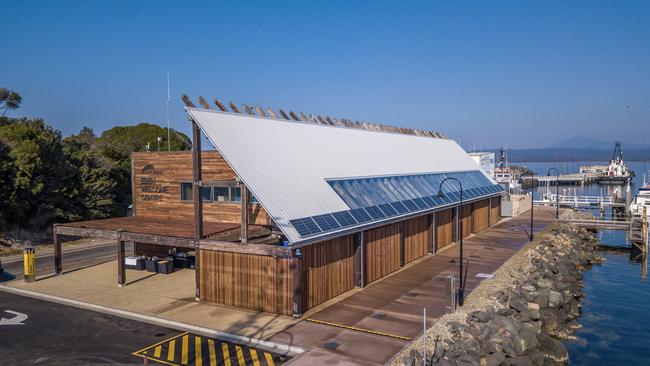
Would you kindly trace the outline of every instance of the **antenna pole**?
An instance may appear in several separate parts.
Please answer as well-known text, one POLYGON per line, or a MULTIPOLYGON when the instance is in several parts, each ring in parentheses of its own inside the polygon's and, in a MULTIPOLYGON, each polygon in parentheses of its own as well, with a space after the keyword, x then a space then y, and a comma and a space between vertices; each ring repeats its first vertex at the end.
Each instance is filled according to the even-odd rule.
POLYGON ((167 100, 166 107, 167 127, 167 137, 168 151, 171 151, 171 149, 170 142, 171 144, 170 135, 170 117, 169 113, 170 95, 170 90, 169 71, 167 68, 167 100))

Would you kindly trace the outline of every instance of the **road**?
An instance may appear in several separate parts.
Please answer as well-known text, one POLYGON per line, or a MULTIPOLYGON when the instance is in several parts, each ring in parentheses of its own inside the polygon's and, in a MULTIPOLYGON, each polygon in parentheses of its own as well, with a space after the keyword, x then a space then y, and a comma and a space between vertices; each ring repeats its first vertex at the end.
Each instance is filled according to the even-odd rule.
POLYGON ((145 352, 151 365, 165 364, 170 365, 278 365, 286 361, 285 357, 258 349, 147 324, 117 317, 7 293, 0 291, 0 365, 25 365, 29 364, 62 365, 124 364, 142 365, 145 352))
MULTIPOLYGON (((117 259, 116 250, 116 246, 113 242, 105 245, 99 245, 86 248, 80 248, 64 251, 62 255, 63 269, 66 271, 89 266, 117 259)), ((23 260, 15 260, 9 263, 2 259, 2 265, 5 271, 0 277, 0 282, 16 279, 23 279, 23 260)), ((47 275, 54 272, 54 263, 53 254, 47 254, 39 255, 37 252, 36 266, 37 276, 47 275)), ((132 253, 132 244, 127 244, 126 249, 126 253, 132 253)))
POLYGON ((0 296, 0 317, 10 319, 14 317, 8 310, 26 314, 28 318, 23 321, 21 325, 0 324, 0 364, 13 365, 38 364, 57 365, 106 364, 124 363, 141 364, 141 360, 131 353, 180 333, 176 331, 120 318, 2 292, 0 296))

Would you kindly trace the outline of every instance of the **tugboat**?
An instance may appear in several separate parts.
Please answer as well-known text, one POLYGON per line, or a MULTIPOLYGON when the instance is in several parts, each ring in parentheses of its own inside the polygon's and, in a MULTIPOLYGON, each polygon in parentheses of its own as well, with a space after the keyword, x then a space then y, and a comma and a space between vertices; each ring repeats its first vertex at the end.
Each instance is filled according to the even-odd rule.
POLYGON ((623 159, 623 154, 621 148, 621 143, 617 141, 615 144, 614 152, 611 160, 606 172, 602 175, 598 177, 598 184, 619 185, 628 184, 634 175, 634 172, 628 169, 623 159))

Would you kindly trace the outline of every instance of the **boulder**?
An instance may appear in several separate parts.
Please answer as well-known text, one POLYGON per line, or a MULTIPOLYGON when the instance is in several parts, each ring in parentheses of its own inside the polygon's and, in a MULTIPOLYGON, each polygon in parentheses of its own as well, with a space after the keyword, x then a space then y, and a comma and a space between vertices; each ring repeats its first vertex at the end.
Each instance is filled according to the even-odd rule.
POLYGON ((526 329, 519 333, 517 337, 514 340, 514 347, 516 352, 520 355, 529 350, 533 348, 538 345, 537 337, 537 333, 532 329, 526 329))
POLYGON ((562 294, 556 291, 551 291, 549 292, 548 305, 549 307, 553 308, 557 308, 562 302, 563 301, 562 294))
POLYGON ((566 364, 568 361, 568 353, 564 345, 558 340, 552 337, 543 334, 538 335, 539 350, 545 354, 550 364, 566 364))
POLYGON ((533 365, 532 361, 529 357, 523 356, 519 356, 511 358, 507 358, 504 363, 504 365, 511 366, 531 366, 533 365))

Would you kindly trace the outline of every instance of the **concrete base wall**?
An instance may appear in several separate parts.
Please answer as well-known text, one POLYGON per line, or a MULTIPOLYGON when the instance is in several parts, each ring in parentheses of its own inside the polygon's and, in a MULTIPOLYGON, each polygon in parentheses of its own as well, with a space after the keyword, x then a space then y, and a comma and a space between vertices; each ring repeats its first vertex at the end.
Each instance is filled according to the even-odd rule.
POLYGON ((532 199, 530 195, 514 194, 510 194, 510 200, 503 200, 501 203, 501 217, 516 217, 520 214, 530 209, 532 204, 532 199))

